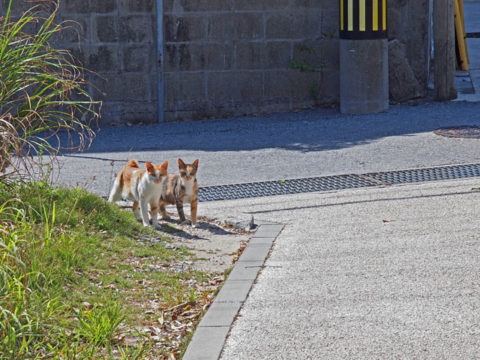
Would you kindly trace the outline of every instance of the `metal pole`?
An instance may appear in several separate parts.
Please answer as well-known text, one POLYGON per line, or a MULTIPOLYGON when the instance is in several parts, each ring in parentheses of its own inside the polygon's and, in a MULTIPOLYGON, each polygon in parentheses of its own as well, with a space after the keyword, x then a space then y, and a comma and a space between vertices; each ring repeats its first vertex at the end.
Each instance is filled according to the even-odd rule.
POLYGON ((164 122, 164 59, 163 18, 163 0, 156 0, 156 6, 157 44, 156 43, 157 49, 157 112, 158 112, 157 116, 158 122, 164 122))

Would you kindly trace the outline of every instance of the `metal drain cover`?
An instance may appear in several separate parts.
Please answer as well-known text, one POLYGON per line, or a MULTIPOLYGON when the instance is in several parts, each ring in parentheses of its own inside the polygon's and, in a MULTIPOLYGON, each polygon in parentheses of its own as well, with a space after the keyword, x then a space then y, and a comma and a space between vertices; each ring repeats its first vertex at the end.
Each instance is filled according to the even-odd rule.
POLYGON ((480 176, 480 164, 470 164, 468 165, 458 165, 441 167, 418 169, 384 172, 365 174, 366 177, 370 177, 378 180, 388 185, 407 183, 414 183, 432 181, 450 180, 474 177, 480 176))
POLYGON ((198 197, 201 202, 209 201, 230 200, 269 196, 348 189, 354 188, 386 186, 405 183, 412 183, 480 177, 480 164, 465 164, 439 167, 382 172, 362 174, 353 174, 272 181, 213 186, 199 188, 199 192, 198 197))
POLYGON ((435 130, 434 129, 434 133, 441 136, 452 138, 467 138, 480 139, 480 127, 473 125, 469 125, 467 126, 462 126, 442 128, 435 130))
POLYGON ((357 175, 340 175, 336 176, 331 176, 295 179, 272 181, 227 185, 203 187, 199 189, 199 201, 206 201, 227 200, 279 195, 335 190, 373 186, 377 186, 378 182, 373 179, 366 179, 357 175))

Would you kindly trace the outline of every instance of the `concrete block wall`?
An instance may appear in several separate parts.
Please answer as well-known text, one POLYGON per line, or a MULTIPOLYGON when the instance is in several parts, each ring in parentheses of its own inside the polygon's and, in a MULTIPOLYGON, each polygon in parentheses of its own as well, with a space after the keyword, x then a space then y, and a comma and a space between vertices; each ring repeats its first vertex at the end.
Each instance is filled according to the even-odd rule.
POLYGON ((85 67, 99 75, 89 75, 91 83, 91 92, 104 102, 101 121, 105 123, 151 123, 157 121, 157 81, 155 0, 61 0, 60 16, 61 20, 72 20, 76 22, 64 38, 59 40, 56 45, 70 49, 78 57, 85 67))
POLYGON ((330 104, 338 101, 338 73, 339 69, 338 50, 338 5, 336 1, 319 0, 315 1, 305 0, 164 0, 165 82, 165 116, 167 120, 236 116, 291 110, 321 104, 330 104), (293 69, 294 65, 303 70, 293 69))
MULTIPOLYGON (((151 123, 157 121, 157 68, 155 0, 60 0, 60 6, 57 22, 66 21, 67 29, 53 40, 56 47, 70 50, 83 66, 95 74, 87 74, 90 83, 89 90, 95 99, 104 100, 100 124, 131 123, 151 123)), ((22 0, 14 0, 12 13, 17 14, 31 7, 33 3, 22 0)), ((0 0, 0 11, 4 12, 7 8, 8 0, 0 0)))
MULTIPOLYGON (((165 120, 217 118, 285 111, 339 103, 338 0, 163 0, 163 53, 165 98, 162 105, 165 120)), ((90 91, 95 97, 104 101, 101 124, 128 123, 149 123, 158 121, 157 85, 159 80, 157 56, 156 0, 61 0, 59 20, 73 20, 72 27, 55 40, 57 46, 71 50, 84 66, 99 75, 88 75, 91 82, 90 91)), ((402 101, 425 95, 427 87, 429 51, 428 28, 429 0, 389 1, 390 72, 391 100, 402 101)), ((32 5, 22 0, 14 0, 14 8, 18 13, 32 5)), ((5 11, 8 0, 0 0, 0 13, 5 11)))

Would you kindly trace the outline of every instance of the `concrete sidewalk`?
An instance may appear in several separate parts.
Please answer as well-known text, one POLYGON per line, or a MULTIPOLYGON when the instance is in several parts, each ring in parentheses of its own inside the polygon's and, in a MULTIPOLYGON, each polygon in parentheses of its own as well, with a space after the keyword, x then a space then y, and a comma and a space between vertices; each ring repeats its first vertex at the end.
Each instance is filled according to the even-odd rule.
MULTIPOLYGON (((477 358, 480 345, 480 243, 478 216, 480 193, 471 189, 480 186, 480 179, 472 179, 370 189, 362 189, 210 203, 202 203, 202 212, 208 215, 221 217, 225 214, 247 219, 252 213, 258 221, 273 221, 286 225, 276 240, 271 254, 244 304, 227 340, 221 360, 265 359, 472 359, 477 358)), ((202 359, 202 354, 197 354, 191 359, 202 359)), ((216 331, 208 330, 211 337, 216 331)))

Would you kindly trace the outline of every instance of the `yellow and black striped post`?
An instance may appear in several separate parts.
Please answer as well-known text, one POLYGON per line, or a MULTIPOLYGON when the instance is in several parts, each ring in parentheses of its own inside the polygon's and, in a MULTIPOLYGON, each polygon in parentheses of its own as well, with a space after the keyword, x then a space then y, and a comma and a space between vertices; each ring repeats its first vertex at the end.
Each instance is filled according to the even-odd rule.
POLYGON ((389 103, 389 78, 388 55, 387 18, 387 0, 340 0, 340 39, 339 43, 340 51, 340 109, 341 113, 358 114, 363 114, 379 112, 388 109, 389 103))
POLYGON ((387 38, 387 0, 340 0, 340 38, 345 39, 376 39, 387 38))

